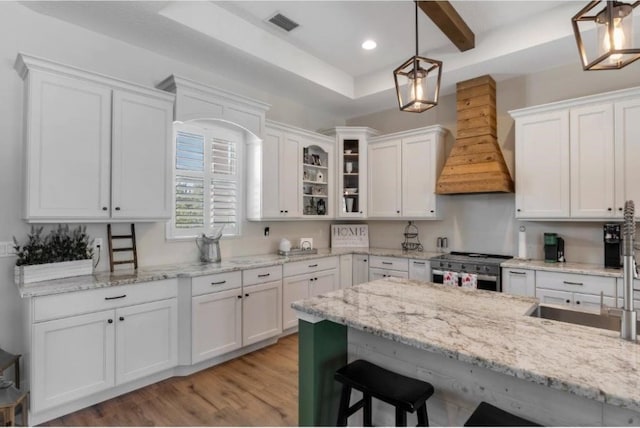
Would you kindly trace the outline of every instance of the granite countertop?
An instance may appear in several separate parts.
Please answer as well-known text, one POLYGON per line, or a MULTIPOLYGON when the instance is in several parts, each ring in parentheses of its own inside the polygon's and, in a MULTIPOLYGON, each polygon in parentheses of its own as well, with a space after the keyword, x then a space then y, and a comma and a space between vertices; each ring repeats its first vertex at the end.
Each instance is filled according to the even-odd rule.
POLYGON ((17 286, 22 298, 41 296, 115 286, 183 277, 192 277, 279 265, 290 262, 309 260, 331 256, 338 256, 346 254, 362 254, 426 260, 442 253, 428 252, 407 252, 397 249, 365 248, 341 248, 339 249, 319 249, 317 254, 286 257, 275 254, 271 254, 237 257, 217 263, 202 263, 198 262, 144 267, 137 270, 126 270, 114 272, 97 272, 92 275, 80 276, 40 282, 17 286))
POLYGON ((527 316, 537 302, 536 299, 486 291, 446 287, 442 285, 395 278, 387 278, 293 303, 292 307, 300 312, 322 319, 326 319, 394 341, 498 372, 605 403, 640 411, 640 345, 620 339, 617 332, 564 323, 527 316))
POLYGON ((505 261, 500 266, 504 268, 513 268, 539 270, 556 272, 582 274, 599 276, 616 277, 623 277, 622 269, 606 268, 601 264, 578 263, 574 262, 556 263, 549 263, 542 260, 536 260, 515 258, 505 261))

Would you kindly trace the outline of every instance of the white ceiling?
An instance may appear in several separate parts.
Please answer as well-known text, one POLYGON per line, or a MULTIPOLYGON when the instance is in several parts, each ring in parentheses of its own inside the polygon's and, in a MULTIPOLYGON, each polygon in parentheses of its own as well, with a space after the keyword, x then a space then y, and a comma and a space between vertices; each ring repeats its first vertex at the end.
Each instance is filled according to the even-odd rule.
MULTIPOLYGON (((414 2, 406 0, 390 1, 90 1, 29 1, 21 3, 36 11, 180 60, 267 91, 273 91, 316 108, 331 110, 345 118, 396 107, 392 70, 414 54, 414 2), (301 25, 289 34, 265 21, 278 11, 301 25), (378 46, 374 51, 364 51, 360 46, 366 37, 376 39, 378 46)), ((455 92, 455 82, 490 73, 497 81, 579 61, 570 23, 571 18, 587 1, 451 1, 476 36, 476 48, 461 53, 423 13, 419 11, 420 54, 444 61, 442 94, 455 92)))

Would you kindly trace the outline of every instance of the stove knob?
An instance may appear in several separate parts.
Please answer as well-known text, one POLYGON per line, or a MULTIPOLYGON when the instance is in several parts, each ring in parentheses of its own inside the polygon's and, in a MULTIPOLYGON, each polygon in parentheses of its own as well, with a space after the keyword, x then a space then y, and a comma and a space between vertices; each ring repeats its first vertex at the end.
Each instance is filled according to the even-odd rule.
POLYGON ((476 270, 479 271, 481 270, 481 267, 480 266, 476 266, 476 270))
POLYGON ((439 262, 439 267, 444 267, 444 263, 443 262, 439 262))
POLYGON ((485 271, 488 272, 490 271, 490 268, 487 266, 485 266, 485 271))
POLYGON ((449 268, 451 268, 451 263, 448 263, 447 266, 449 268))
POLYGON ((466 269, 466 266, 465 265, 461 265, 461 269, 464 269, 462 270, 466 269))

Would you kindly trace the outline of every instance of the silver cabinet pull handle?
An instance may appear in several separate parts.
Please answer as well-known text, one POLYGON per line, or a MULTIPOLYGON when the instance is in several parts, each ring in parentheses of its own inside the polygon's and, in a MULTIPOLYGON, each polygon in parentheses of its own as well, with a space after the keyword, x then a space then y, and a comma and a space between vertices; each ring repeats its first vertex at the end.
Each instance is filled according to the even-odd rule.
POLYGON ((427 262, 423 262, 413 261, 413 264, 418 265, 425 265, 426 263, 427 262))
POLYGON ((394 263, 390 262, 387 262, 383 261, 382 264, 387 265, 391 265, 394 263))
POLYGON ((105 300, 112 300, 121 299, 126 297, 126 294, 123 295, 111 297, 105 297, 105 300))
POLYGON ((226 280, 222 280, 224 281, 215 282, 211 282, 211 285, 220 285, 226 283, 226 280))
POLYGON ((308 265, 309 268, 318 267, 318 264, 314 264, 312 265, 308 265))
POLYGON ((265 273, 267 274, 262 274, 256 275, 261 278, 263 277, 267 277, 270 276, 270 273, 265 273))
POLYGON ((509 272, 509 273, 517 275, 526 275, 526 272, 510 271, 509 272))
POLYGON ((584 284, 580 282, 563 281, 564 284, 568 285, 572 285, 583 286, 584 284))

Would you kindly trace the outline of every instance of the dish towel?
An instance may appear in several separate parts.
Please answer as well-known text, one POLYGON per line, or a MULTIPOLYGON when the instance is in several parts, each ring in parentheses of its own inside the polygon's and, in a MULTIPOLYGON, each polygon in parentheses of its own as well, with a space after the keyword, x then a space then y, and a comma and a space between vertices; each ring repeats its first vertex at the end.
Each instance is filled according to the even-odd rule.
POLYGON ((456 272, 449 271, 445 271, 443 277, 443 284, 449 286, 458 286, 458 273, 456 272))
POLYGON ((461 287, 466 288, 476 289, 477 287, 477 274, 463 273, 461 275, 462 280, 461 283, 461 287))

